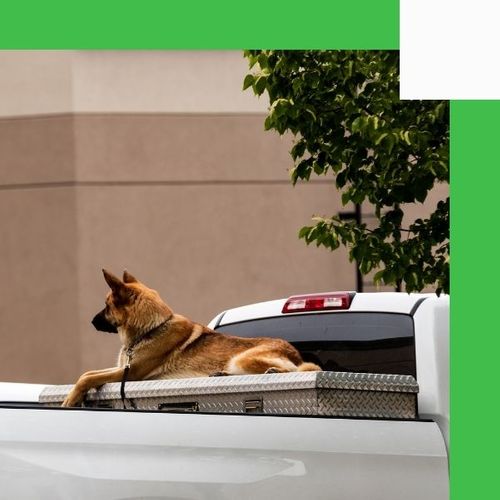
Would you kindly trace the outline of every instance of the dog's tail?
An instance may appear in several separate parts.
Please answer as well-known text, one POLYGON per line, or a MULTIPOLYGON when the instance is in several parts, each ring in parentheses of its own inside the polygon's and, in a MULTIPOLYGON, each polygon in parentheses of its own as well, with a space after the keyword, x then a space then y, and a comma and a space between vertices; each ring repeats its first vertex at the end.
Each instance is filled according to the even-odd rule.
POLYGON ((318 365, 314 363, 308 362, 303 362, 302 364, 297 367, 297 371, 322 371, 322 368, 318 365))

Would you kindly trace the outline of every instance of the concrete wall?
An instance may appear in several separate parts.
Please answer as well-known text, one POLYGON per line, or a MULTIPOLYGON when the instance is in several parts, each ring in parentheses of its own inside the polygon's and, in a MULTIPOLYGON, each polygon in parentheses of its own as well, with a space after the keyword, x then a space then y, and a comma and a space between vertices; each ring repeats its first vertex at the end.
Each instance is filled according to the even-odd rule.
POLYGON ((0 51, 0 208, 1 212, 0 265, 0 380, 58 383, 71 383, 83 370, 114 365, 119 345, 116 336, 96 333, 89 321, 102 308, 106 289, 100 270, 103 266, 118 274, 126 268, 158 291, 175 310, 204 323, 220 311, 237 305, 299 293, 355 288, 355 273, 344 249, 332 254, 325 250, 307 247, 297 239, 297 230, 315 214, 331 215, 342 209, 338 195, 327 181, 316 181, 293 188, 288 181, 290 139, 262 130, 267 103, 240 89, 248 67, 240 52, 212 52, 0 51))

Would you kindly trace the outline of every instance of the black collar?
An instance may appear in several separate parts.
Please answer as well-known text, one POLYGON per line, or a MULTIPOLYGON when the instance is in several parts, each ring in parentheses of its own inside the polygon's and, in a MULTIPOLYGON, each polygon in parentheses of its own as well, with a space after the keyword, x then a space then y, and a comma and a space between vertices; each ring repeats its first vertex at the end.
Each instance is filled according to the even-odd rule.
POLYGON ((171 321, 173 314, 163 322, 157 326, 153 328, 134 340, 130 346, 126 349, 126 353, 128 358, 127 363, 129 363, 134 349, 138 344, 153 337, 158 333, 163 330, 163 327, 167 325, 171 321))

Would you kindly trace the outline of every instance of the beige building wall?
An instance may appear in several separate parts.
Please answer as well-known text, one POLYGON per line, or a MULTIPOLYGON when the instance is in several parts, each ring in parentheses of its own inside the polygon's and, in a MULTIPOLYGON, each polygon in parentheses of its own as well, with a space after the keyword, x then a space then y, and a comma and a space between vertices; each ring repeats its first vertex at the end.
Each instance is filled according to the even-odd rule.
POLYGON ((70 383, 84 370, 114 365, 119 345, 117 336, 95 332, 89 321, 103 305, 106 288, 100 271, 103 266, 118 274, 125 268, 161 293, 174 310, 201 322, 208 322, 219 311, 242 304, 313 291, 355 289, 355 272, 344 248, 334 253, 303 245, 296 233, 315 214, 332 214, 344 209, 330 182, 315 181, 293 188, 288 179, 290 139, 262 130, 267 103, 240 89, 248 67, 240 52, 124 51, 5 51, 0 53, 0 200, 1 214, 0 263, 0 380, 57 383, 70 383))

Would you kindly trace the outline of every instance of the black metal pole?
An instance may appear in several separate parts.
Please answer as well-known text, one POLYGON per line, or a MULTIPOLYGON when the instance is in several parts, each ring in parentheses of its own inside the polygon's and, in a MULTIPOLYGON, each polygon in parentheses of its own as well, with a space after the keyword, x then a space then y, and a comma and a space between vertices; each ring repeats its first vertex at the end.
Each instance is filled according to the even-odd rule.
MULTIPOLYGON (((400 280, 398 281, 397 281, 395 289, 396 292, 401 292, 402 290, 402 281, 400 280)), ((395 206, 396 209, 399 209, 399 204, 398 202, 395 206)), ((400 229, 400 226, 399 227, 400 229)))
MULTIPOLYGON (((359 268, 359 263, 356 259, 356 281, 357 291, 359 292, 363 292, 363 278, 361 272, 359 268)), ((360 225, 362 220, 361 205, 362 204, 355 204, 355 218, 357 225, 360 225)))
MULTIPOLYGON (((340 219, 354 219, 359 226, 362 222, 362 210, 361 204, 355 204, 355 208, 354 212, 338 212, 340 219)), ((359 263, 356 259, 356 288, 358 292, 363 292, 363 278, 361 272, 359 268, 359 263)), ((395 289, 396 292, 402 292, 402 283, 401 281, 396 284, 395 289)))
MULTIPOLYGON (((361 204, 355 204, 355 208, 354 212, 339 212, 340 219, 354 219, 358 225, 362 223, 362 217, 361 204)), ((356 267, 356 289, 359 293, 363 291, 363 280, 362 275, 359 268, 359 263, 356 259, 355 263, 356 267)))

